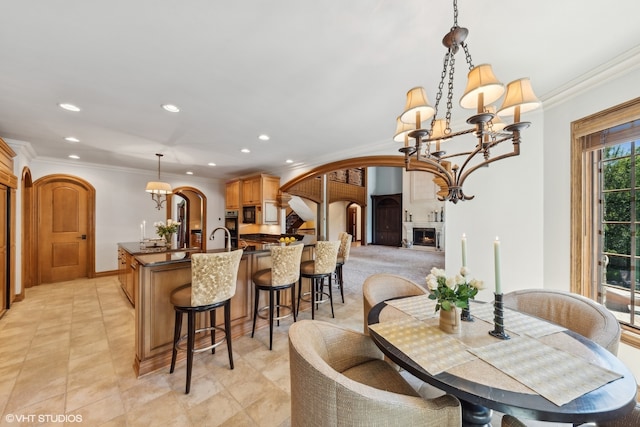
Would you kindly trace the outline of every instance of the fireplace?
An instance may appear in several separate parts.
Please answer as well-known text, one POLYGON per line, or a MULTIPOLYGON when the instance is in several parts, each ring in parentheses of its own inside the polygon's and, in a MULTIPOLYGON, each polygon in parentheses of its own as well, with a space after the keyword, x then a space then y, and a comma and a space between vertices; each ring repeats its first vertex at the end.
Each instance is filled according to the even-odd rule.
POLYGON ((436 247, 436 228, 421 228, 413 227, 413 245, 436 247))

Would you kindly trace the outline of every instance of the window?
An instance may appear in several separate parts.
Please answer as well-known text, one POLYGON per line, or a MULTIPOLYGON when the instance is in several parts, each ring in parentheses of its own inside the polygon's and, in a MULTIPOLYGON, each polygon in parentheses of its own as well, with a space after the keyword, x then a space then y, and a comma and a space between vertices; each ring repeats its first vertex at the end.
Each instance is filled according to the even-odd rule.
POLYGON ((572 123, 571 188, 571 268, 572 290, 603 303, 616 315, 624 329, 623 340, 639 346, 640 322, 640 97, 623 104, 572 123))

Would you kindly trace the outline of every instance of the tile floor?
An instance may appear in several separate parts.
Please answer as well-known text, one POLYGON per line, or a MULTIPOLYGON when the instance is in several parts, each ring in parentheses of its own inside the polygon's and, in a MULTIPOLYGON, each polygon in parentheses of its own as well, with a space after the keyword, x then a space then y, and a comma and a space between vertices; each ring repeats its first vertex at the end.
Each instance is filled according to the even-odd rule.
MULTIPOLYGON (((229 370, 226 351, 218 351, 214 356, 207 352, 196 355, 190 395, 184 395, 185 375, 184 363, 178 364, 174 375, 162 370, 137 379, 133 370, 134 348, 133 309, 121 291, 116 276, 39 286, 26 290, 26 300, 15 304, 0 321, 0 411, 2 415, 0 426, 64 425, 107 426, 289 426, 289 377, 287 332, 290 321, 285 321, 275 330, 273 351, 268 351, 268 328, 257 331, 255 339, 245 336, 234 340, 234 370, 229 370)), ((346 304, 335 303, 336 319, 331 319, 327 305, 317 312, 317 319, 335 322, 362 331, 362 312, 361 291, 347 291, 345 295, 346 304)), ((300 318, 311 318, 308 312, 300 313, 300 318)), ((495 414, 494 426, 499 425, 499 414, 495 414)))

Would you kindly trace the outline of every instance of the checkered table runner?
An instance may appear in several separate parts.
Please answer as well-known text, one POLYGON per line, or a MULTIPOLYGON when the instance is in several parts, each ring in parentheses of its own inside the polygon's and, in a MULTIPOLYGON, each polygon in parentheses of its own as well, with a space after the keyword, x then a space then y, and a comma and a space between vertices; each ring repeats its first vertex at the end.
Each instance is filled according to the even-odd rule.
POLYGON ((470 352, 509 375, 547 399, 560 406, 623 376, 617 373, 592 364, 578 357, 544 344, 537 340, 523 336, 477 348, 468 348, 470 352))
POLYGON ((462 342, 443 332, 437 327, 431 327, 420 321, 412 318, 369 325, 369 327, 409 357, 432 375, 436 375, 453 367, 477 359, 474 355, 466 351, 467 347, 462 342))
MULTIPOLYGON (((528 315, 505 308, 504 311, 504 326, 506 330, 513 332, 519 335, 526 335, 534 338, 538 338, 558 332, 566 331, 566 328, 528 315)), ((489 303, 485 304, 473 304, 471 314, 476 317, 489 323, 493 323, 494 319, 494 303, 489 303)))
POLYGON ((410 297, 386 301, 386 305, 390 305, 419 320, 423 320, 434 317, 436 316, 435 307, 437 303, 435 300, 430 300, 428 295, 421 295, 410 297))

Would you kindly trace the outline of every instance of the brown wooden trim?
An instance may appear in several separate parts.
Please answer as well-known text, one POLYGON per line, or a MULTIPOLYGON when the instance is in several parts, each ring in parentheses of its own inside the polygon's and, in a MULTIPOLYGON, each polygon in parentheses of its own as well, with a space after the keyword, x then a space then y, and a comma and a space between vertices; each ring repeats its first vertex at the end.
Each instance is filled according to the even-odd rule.
POLYGON ((109 271, 96 272, 94 277, 97 278, 109 277, 111 276, 118 275, 118 270, 107 270, 109 271))
MULTIPOLYGON (((571 123, 571 155, 570 159, 571 171, 570 183, 571 187, 571 207, 570 218, 571 222, 570 239, 570 291, 592 298, 591 283, 592 268, 594 263, 591 247, 590 225, 593 221, 591 214, 591 204, 595 202, 591 194, 585 194, 592 189, 588 184, 587 163, 583 154, 594 149, 583 144, 583 138, 591 134, 632 121, 640 119, 640 97, 639 97, 575 121, 571 123)), ((622 325, 623 331, 621 341, 640 349, 640 336, 637 329, 632 328, 622 325)))
MULTIPOLYGON (((338 161, 319 166, 296 177, 281 186, 280 191, 285 192, 306 179, 314 178, 333 171, 343 169, 356 168, 373 167, 377 166, 382 167, 405 167, 405 157, 398 155, 380 155, 378 156, 367 156, 348 159, 338 161)), ((427 164, 421 164, 416 161, 413 165, 414 170, 419 170, 433 173, 434 169, 427 164)))
POLYGON ((585 245, 584 240, 585 224, 589 217, 583 197, 586 190, 584 179, 584 167, 582 138, 590 134, 634 120, 640 119, 640 97, 626 102, 575 121, 571 123, 571 177, 570 181, 571 191, 570 273, 571 291, 589 296, 586 269, 590 269, 591 265, 590 257, 585 258, 585 245))
POLYGON ((21 235, 22 248, 21 259, 21 290, 20 295, 24 298, 25 289, 33 286, 35 282, 33 278, 34 276, 34 268, 32 268, 32 263, 36 258, 36 251, 35 253, 36 244, 33 233, 31 231, 35 222, 33 209, 34 205, 33 200, 33 186, 31 170, 27 167, 24 167, 21 176, 21 189, 22 195, 21 205, 21 216, 22 220, 21 235))

